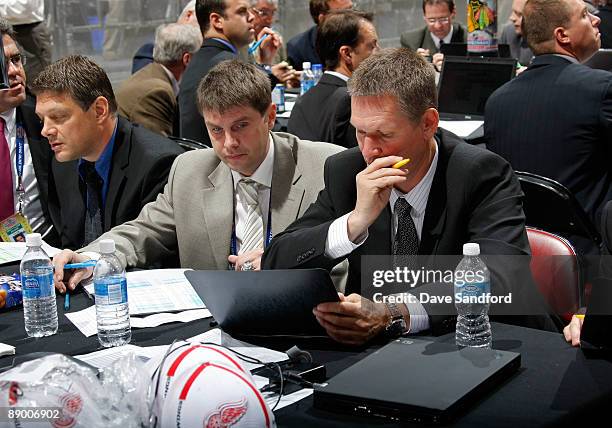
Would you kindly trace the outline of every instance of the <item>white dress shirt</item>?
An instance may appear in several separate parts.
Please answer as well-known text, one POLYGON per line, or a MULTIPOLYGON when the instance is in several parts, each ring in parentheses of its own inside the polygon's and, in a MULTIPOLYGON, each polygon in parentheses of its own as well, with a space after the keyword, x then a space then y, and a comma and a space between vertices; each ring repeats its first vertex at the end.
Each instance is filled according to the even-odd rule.
POLYGON ((333 71, 325 71, 324 74, 327 74, 332 75, 341 79, 346 82, 348 82, 349 78, 349 77, 341 73, 333 71))
POLYGON ((166 73, 169 78, 170 79, 174 95, 176 97, 178 96, 179 88, 179 83, 176 79, 173 73, 166 67, 162 64, 160 64, 166 73))
MULTIPOLYGON (((258 200, 263 219, 264 247, 266 244, 267 236, 268 218, 270 205, 271 189, 274 161, 274 144, 270 134, 269 141, 269 148, 266 156, 264 160, 252 175, 248 178, 260 184, 258 191, 258 200)), ((238 192, 236 192, 236 186, 241 179, 247 178, 238 172, 231 170, 233 180, 234 192, 234 221, 236 232, 236 238, 237 252, 240 253, 240 249, 245 230, 248 211, 248 207, 246 201, 242 201, 238 192)))
POLYGON ((11 25, 18 25, 36 23, 44 20, 44 0, 2 0, 0 3, 0 16, 4 17, 11 25))
POLYGON ((440 48, 440 40, 443 40, 445 44, 451 43, 452 36, 453 32, 454 29, 452 24, 451 23, 451 28, 448 34, 442 39, 439 38, 432 33, 430 31, 430 35, 436 46, 439 51, 440 48))
MULTIPOLYGON (((28 220, 34 232, 45 234, 46 230, 40 230, 45 221, 43 214, 39 190, 37 182, 28 141, 27 136, 24 139, 24 152, 23 183, 25 190, 25 198, 24 202, 23 213, 28 220)), ((17 149, 16 146, 16 108, 0 113, 0 115, 5 121, 5 137, 8 143, 10 152, 11 164, 14 188, 12 189, 15 209, 15 213, 18 209, 18 196, 15 190, 18 181, 17 177, 16 162, 17 149)))
MULTIPOLYGON (((425 212, 438 161, 438 147, 435 143, 435 153, 427 173, 421 180, 410 192, 403 194, 394 188, 391 193, 389 202, 392 213, 392 236, 395 237, 398 221, 394 208, 396 200, 401 197, 405 199, 412 206, 410 214, 414 222, 420 242, 422 232, 425 212)), ((336 258, 346 256, 363 244, 368 237, 367 231, 356 244, 349 240, 347 223, 350 212, 332 222, 328 231, 325 253, 327 257, 336 258)), ((410 316, 410 333, 415 333, 429 328, 429 319, 426 311, 422 304, 405 299, 410 316)))

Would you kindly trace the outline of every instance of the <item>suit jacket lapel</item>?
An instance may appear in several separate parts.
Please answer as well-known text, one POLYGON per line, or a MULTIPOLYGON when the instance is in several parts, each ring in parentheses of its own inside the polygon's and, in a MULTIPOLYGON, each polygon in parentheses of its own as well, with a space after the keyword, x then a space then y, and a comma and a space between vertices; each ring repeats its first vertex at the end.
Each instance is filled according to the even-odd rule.
POLYGON ((121 190, 126 179, 126 171, 129 166, 129 157, 131 149, 131 143, 132 132, 130 124, 122 118, 118 117, 117 130, 114 143, 114 152, 112 158, 112 163, 110 173, 109 184, 104 211, 104 229, 107 230, 111 228, 112 220, 112 214, 116 211, 120 198, 121 190))
POLYGON ((204 188, 201 195, 202 200, 200 204, 202 208, 205 225, 197 229, 199 234, 209 234, 196 241, 201 243, 210 242, 211 249, 217 268, 223 269, 227 267, 228 263, 227 257, 230 253, 230 246, 234 213, 233 183, 230 169, 221 161, 218 166, 208 177, 210 181, 210 187, 204 188))
POLYGON ((446 189, 445 174, 447 170, 448 156, 447 149, 443 143, 438 143, 438 161, 432 185, 429 194, 425 215, 419 248, 419 254, 434 254, 436 247, 445 224, 446 216, 446 204, 447 198, 446 189))
POLYGON ((272 223, 272 234, 275 235, 283 231, 298 217, 305 192, 305 188, 300 180, 302 173, 296 163, 292 148, 286 141, 277 135, 272 136, 275 149, 274 166, 272 179, 271 196, 271 203, 270 203, 272 223))

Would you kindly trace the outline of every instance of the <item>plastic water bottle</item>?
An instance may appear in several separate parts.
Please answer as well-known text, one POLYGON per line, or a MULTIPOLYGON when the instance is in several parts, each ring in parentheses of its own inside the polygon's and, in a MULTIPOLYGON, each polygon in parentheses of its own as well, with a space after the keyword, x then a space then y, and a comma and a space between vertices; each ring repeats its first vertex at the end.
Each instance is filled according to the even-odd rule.
POLYGON ((56 299, 53 276, 53 266, 49 257, 42 248, 42 239, 40 233, 26 234, 26 244, 27 250, 22 259, 20 267, 23 297, 25 330, 29 337, 41 337, 55 334, 58 329, 58 320, 56 299))
POLYGON ((311 89, 316 83, 314 75, 311 69, 311 62, 303 62, 303 69, 301 81, 301 91, 300 95, 304 95, 307 91, 311 89))
POLYGON ((468 243, 463 246, 463 256, 455 271, 454 285, 455 303, 458 315, 456 329, 456 345, 461 346, 490 348, 492 340, 491 329, 488 316, 490 289, 490 273, 480 256, 480 246, 476 243, 468 243))
POLYGON ((312 64, 312 71, 315 78, 315 85, 318 84, 319 81, 323 74, 323 68, 322 64, 312 64))
POLYGON ((105 347, 119 346, 129 343, 131 339, 131 329, 130 325, 127 286, 125 271, 115 253, 115 242, 110 239, 100 240, 100 246, 101 258, 97 261, 93 274, 98 337, 100 344, 105 347))

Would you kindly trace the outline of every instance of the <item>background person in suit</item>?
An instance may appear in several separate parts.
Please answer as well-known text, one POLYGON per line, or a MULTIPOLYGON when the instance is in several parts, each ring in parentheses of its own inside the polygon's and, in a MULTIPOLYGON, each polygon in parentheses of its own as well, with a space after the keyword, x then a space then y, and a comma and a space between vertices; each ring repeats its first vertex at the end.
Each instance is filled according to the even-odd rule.
POLYGON ((527 0, 513 0, 512 5, 512 11, 509 19, 510 21, 503 29, 499 41, 500 44, 508 44, 510 49, 510 53, 512 57, 517 59, 522 66, 528 66, 533 56, 533 53, 529 47, 525 38, 522 33, 522 11, 527 0))
POLYGON ((293 37, 287 44, 287 55, 289 63, 297 70, 302 70, 303 62, 321 63, 316 47, 317 28, 324 20, 327 13, 334 10, 351 9, 353 5, 351 0, 309 0, 309 6, 310 14, 315 24, 313 27, 293 37))
MULTIPOLYGON (((128 267, 148 267, 150 263, 180 254, 180 266, 197 269, 227 269, 230 262, 237 269, 247 266, 258 269, 263 246, 268 240, 268 229, 274 236, 303 214, 323 186, 323 162, 329 156, 343 149, 330 144, 302 141, 289 134, 271 133, 275 120, 275 106, 271 101, 271 89, 268 77, 254 65, 233 60, 221 63, 212 69, 199 85, 198 98, 213 144, 213 150, 194 150, 178 157, 172 168, 164 193, 153 203, 146 206, 135 220, 116 227, 99 238, 114 238, 121 262, 128 267)), ((62 266, 71 260, 85 260, 89 255, 65 251, 54 258, 56 286, 62 292, 67 285, 72 290, 84 276, 91 274, 91 270, 79 270, 71 276, 64 275, 62 266)), ((83 251, 98 251, 96 241, 83 251)))
MULTIPOLYGON (((361 295, 368 284, 361 284, 362 256, 391 254, 402 255, 461 254, 463 243, 479 242, 482 254, 529 255, 529 248, 525 228, 520 185, 508 163, 495 154, 467 144, 453 134, 438 130, 438 114, 436 107, 435 71, 420 56, 410 49, 388 49, 372 55, 361 64, 349 82, 352 112, 351 121, 356 128, 359 148, 350 149, 329 158, 325 166, 325 188, 303 216, 274 238, 263 257, 263 268, 329 268, 348 257, 349 269, 346 295, 340 295, 340 302, 319 304, 314 311, 319 322, 334 340, 351 344, 360 344, 385 331, 396 334, 408 332, 415 333, 430 328, 435 335, 455 329, 455 317, 431 314, 432 305, 419 303, 395 304, 375 303, 361 295), (405 157, 410 159, 409 170, 390 168, 394 164, 405 157), (402 321, 402 329, 398 332, 393 326, 402 321)), ((535 297, 535 288, 522 282, 518 285, 511 266, 492 266, 492 295, 505 295, 512 290, 516 305, 535 297)), ((438 283, 419 286, 418 291, 438 295, 444 291, 438 283)), ((452 305, 445 314, 455 313, 452 305)))
POLYGON ((132 122, 137 123, 154 132, 167 136, 173 134, 174 124, 178 117, 177 97, 181 78, 194 52, 198 50, 202 43, 202 37, 199 29, 191 25, 177 24, 167 24, 157 28, 155 38, 154 58, 155 62, 146 66, 124 82, 117 92, 118 113, 132 122))
POLYGON ((0 174, 4 174, 5 182, 0 178, 2 193, 0 200, 0 220, 13 215, 19 208, 17 187, 18 173, 16 165, 17 135, 17 124, 21 125, 25 131, 24 144, 23 187, 25 192, 22 212, 35 232, 41 233, 50 245, 59 245, 57 234, 52 228, 48 208, 49 187, 54 185, 50 175, 52 154, 47 143, 41 135, 41 125, 35 114, 35 99, 26 92, 26 75, 23 64, 25 60, 15 41, 13 29, 6 20, 0 18, 0 34, 2 38, 10 89, 0 90, 0 119, 2 128, 0 132, 0 174))
POLYGON ((596 225, 600 225, 601 210, 605 202, 612 199, 612 164, 609 160, 612 155, 612 74, 606 71, 592 69, 579 63, 599 49, 600 39, 598 30, 599 18, 590 14, 582 0, 529 0, 523 11, 523 33, 536 56, 526 71, 494 92, 486 103, 484 129, 488 148, 508 160, 515 170, 530 172, 554 179, 569 188, 596 225))
POLYGON ((426 26, 420 29, 412 30, 401 34, 400 41, 402 47, 409 48, 424 56, 428 61, 432 62, 439 72, 443 61, 443 54, 440 53, 440 43, 465 43, 467 39, 467 30, 459 23, 452 23, 456 13, 454 0, 423 0, 423 9, 424 19, 426 26))
POLYGON ((175 143, 116 116, 117 106, 110 82, 103 69, 86 57, 74 55, 66 57, 50 65, 42 71, 31 86, 37 96, 36 113, 43 123, 42 135, 46 137, 55 155, 52 167, 56 188, 51 190, 49 197, 49 209, 52 220, 61 238, 61 245, 66 248, 77 248, 92 241, 113 226, 134 218, 145 204, 155 199, 164 186, 172 162, 183 150, 175 143))
POLYGON ((322 24, 318 27, 317 48, 326 70, 318 83, 304 95, 299 97, 292 111, 288 124, 288 132, 307 140, 328 142, 349 148, 357 146, 354 127, 350 123, 350 97, 347 91, 347 82, 362 61, 378 49, 378 37, 372 21, 372 15, 352 10, 343 10, 330 13, 322 24))
MULTIPOLYGON (((196 96, 198 86, 201 80, 209 71, 213 67, 222 61, 236 58, 238 50, 248 45, 255 36, 253 24, 254 16, 248 0, 196 0, 196 14, 204 40, 202 46, 199 51, 195 53, 183 76, 179 90, 180 136, 202 142, 210 145, 211 141, 206 129, 197 105, 196 96)), ((275 56, 278 44, 274 48, 274 41, 278 42, 278 36, 268 28, 263 31, 271 35, 260 46, 260 51, 264 61, 270 61, 275 56)))

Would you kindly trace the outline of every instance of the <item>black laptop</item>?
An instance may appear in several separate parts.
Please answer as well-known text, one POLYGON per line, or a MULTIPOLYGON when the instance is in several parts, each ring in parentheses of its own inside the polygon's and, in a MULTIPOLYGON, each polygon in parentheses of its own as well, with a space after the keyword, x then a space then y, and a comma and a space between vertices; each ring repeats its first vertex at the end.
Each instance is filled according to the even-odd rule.
POLYGON ((494 91, 514 77, 516 73, 516 60, 511 58, 481 57, 446 57, 443 64, 438 87, 438 108, 441 120, 483 120, 485 104, 489 97, 494 91))
POLYGON ((469 407, 517 371, 521 363, 520 353, 487 349, 469 348, 458 349, 455 345, 408 338, 402 338, 394 341, 332 378, 325 384, 314 386, 314 406, 321 409, 361 415, 385 417, 407 422, 439 424, 450 422, 463 410, 469 407))
POLYGON ((321 327, 312 313, 312 309, 320 303, 338 301, 338 295, 328 272, 322 269, 302 270, 224 271, 220 270, 202 271, 186 271, 185 275, 222 329, 234 335, 241 336, 255 335, 260 336, 326 336, 325 330, 321 327))

